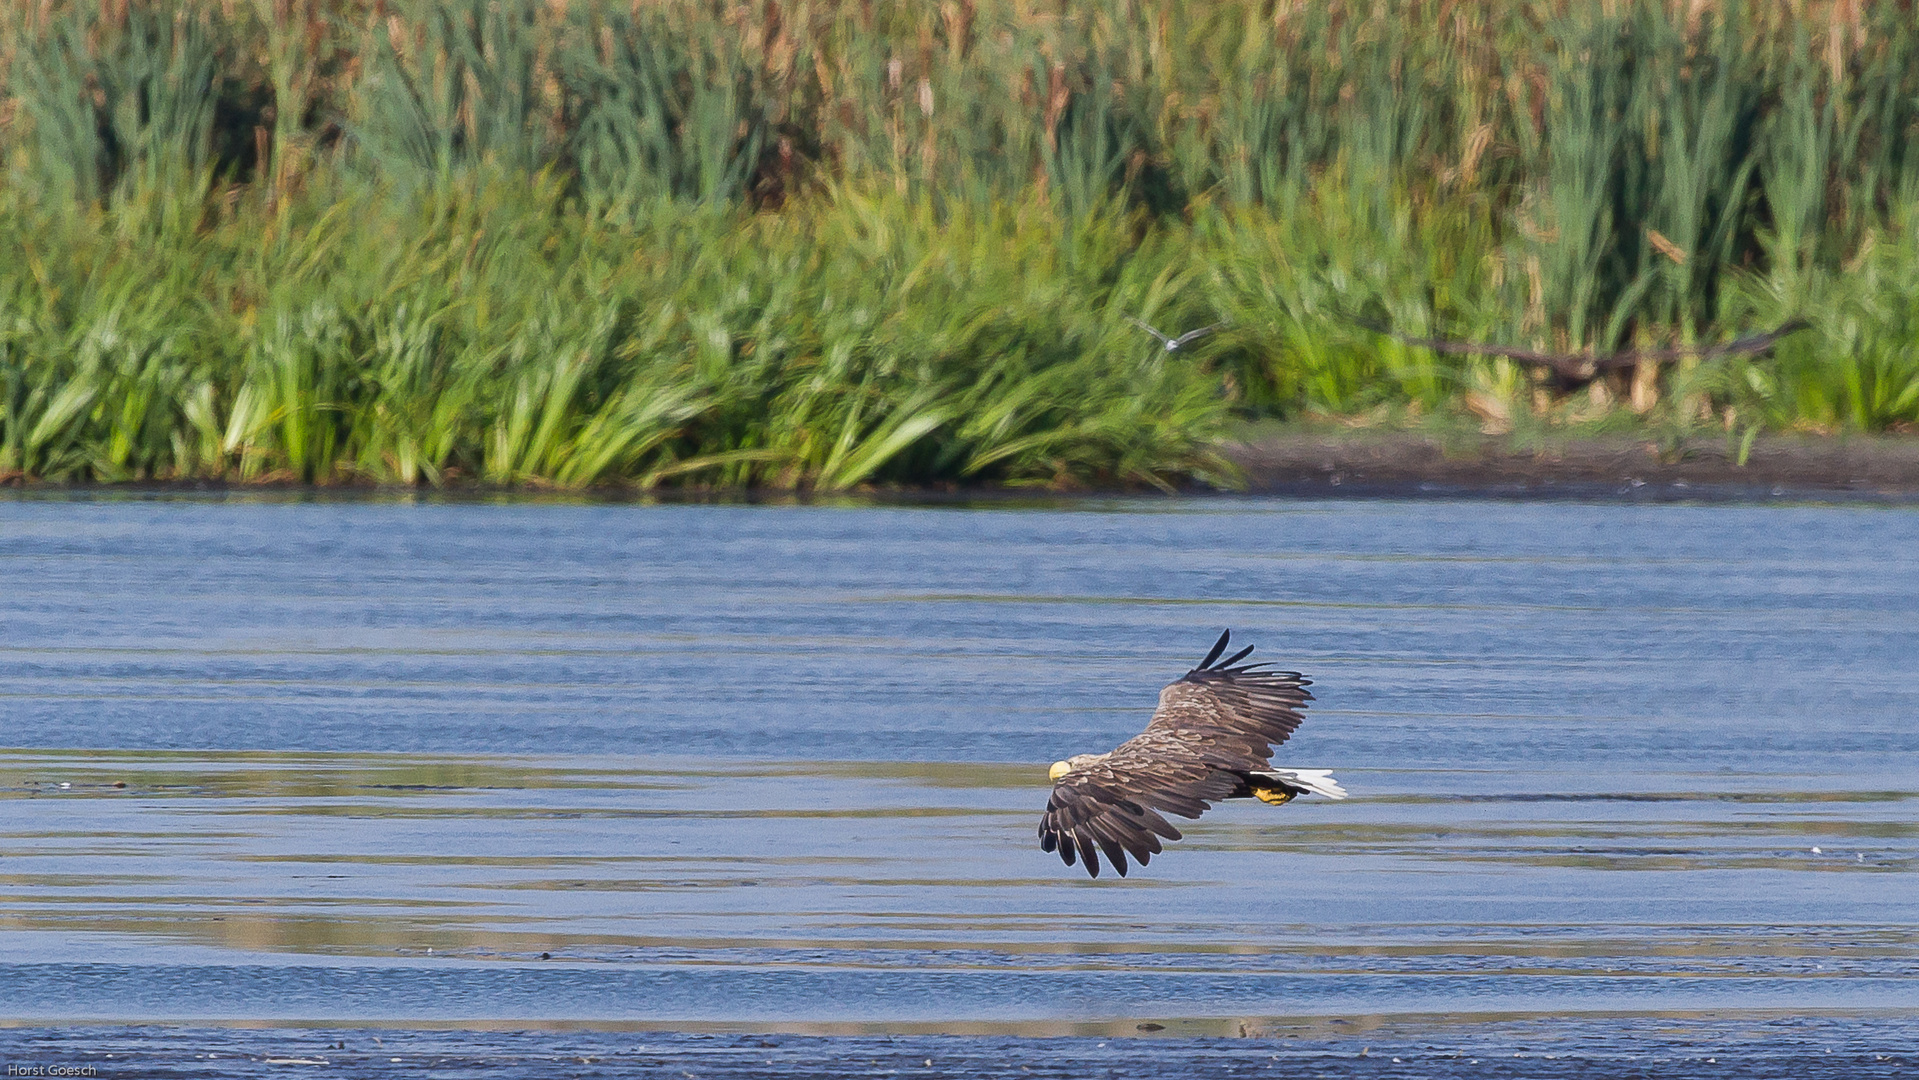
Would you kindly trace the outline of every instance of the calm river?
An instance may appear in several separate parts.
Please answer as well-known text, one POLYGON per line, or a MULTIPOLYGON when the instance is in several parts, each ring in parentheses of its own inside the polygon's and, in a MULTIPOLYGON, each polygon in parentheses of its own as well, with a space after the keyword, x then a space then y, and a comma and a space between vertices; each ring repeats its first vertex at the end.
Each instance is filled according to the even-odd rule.
POLYGON ((11 1063, 96 1068, 96 1075, 477 1075, 1473 1075, 1893 1075, 1919 1060, 1919 508, 1205 499, 931 507, 610 505, 27 496, 0 501, 0 1052, 11 1063), (1223 629, 1316 681, 1306 724, 1275 761, 1334 770, 1352 799, 1223 805, 1130 879, 1089 879, 1036 848, 1049 761, 1110 747, 1143 727, 1160 686, 1184 672, 1223 629))

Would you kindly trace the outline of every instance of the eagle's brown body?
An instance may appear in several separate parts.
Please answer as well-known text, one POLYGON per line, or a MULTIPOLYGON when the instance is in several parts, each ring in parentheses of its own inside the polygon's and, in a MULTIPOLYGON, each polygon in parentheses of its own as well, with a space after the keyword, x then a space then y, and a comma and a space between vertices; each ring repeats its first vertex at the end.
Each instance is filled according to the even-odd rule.
POLYGON ((1265 670, 1262 664, 1235 666, 1252 648, 1219 661, 1231 634, 1223 634, 1203 662, 1160 692, 1159 705, 1145 731, 1106 754, 1075 756, 1053 766, 1055 786, 1038 830, 1043 850, 1058 851, 1067 866, 1079 861, 1097 878, 1101 851, 1123 877, 1129 854, 1143 866, 1162 849, 1161 840, 1178 840, 1182 835, 1161 814, 1197 819, 1215 801, 1249 796, 1280 804, 1309 791, 1340 799, 1345 793, 1329 775, 1317 770, 1270 770, 1272 747, 1284 742, 1302 722, 1309 681, 1296 673, 1265 670))

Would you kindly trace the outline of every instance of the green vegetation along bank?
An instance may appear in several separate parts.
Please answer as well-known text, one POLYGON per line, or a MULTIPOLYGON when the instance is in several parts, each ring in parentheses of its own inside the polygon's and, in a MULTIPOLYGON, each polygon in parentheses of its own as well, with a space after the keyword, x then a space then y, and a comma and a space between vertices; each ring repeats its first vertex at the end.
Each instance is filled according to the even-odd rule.
POLYGON ((62 480, 196 479, 842 489, 884 483, 1149 484, 1234 480, 1219 439, 1247 417, 1336 416, 1473 425, 1488 432, 1650 432, 1675 446, 1702 429, 1724 434, 1737 459, 1762 431, 1904 430, 1919 422, 1919 20, 1909 3, 1262 3, 1249 0, 656 3, 621 0, 91 0, 42 0, 0 13, 0 478, 62 480), (1705 347, 1798 319, 1810 325, 1760 353, 1589 367, 1578 357, 1705 347), (1574 357, 1558 366, 1437 351, 1368 329, 1383 324, 1406 336, 1496 343, 1574 357), (1129 320, 1175 332, 1222 322, 1217 332, 1169 353, 1129 320))

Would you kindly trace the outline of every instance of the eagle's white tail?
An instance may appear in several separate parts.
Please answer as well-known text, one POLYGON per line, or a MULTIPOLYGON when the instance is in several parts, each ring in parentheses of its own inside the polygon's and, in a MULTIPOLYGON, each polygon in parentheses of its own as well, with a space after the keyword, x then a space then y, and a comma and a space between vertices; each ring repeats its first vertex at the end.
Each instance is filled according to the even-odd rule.
POLYGON ((1348 794, 1332 776, 1329 770, 1289 769, 1276 769, 1248 774, 1268 779, 1333 799, 1344 799, 1348 794))

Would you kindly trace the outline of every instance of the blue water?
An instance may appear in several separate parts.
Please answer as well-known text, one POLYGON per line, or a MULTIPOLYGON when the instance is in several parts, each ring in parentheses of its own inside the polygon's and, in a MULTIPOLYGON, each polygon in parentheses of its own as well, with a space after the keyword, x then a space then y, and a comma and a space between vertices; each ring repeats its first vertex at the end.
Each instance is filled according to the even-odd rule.
POLYGON ((0 1022, 0 1054, 120 1054, 146 1073, 223 1050, 268 1071, 276 1039, 340 1041, 374 1030, 493 1075, 552 1075, 533 1061, 587 1038, 633 1075, 652 1067, 626 1053, 645 1032, 665 1076, 696 1060, 750 1074, 754 1039, 778 1034, 825 1076, 876 1037, 908 1057, 944 1047, 956 1076, 1009 1064, 1060 1069, 1100 1037, 1106 1071, 1185 1076, 1198 1038, 1248 1068, 1287 1047, 1335 1075, 1395 1075, 1367 1043, 1443 1058, 1540 1043, 1592 1049, 1579 1069, 1678 1069, 1718 1045, 1755 1075, 1865 1075, 1919 1046, 1919 663, 1919 512, 1915 508, 1209 500, 924 507, 612 505, 57 496, 0 500, 0 1022), (1197 660, 1221 628, 1314 679, 1318 699, 1279 763, 1335 770, 1352 799, 1222 805, 1129 879, 1090 881, 1035 846, 1048 761, 1109 748, 1144 725, 1159 687, 1197 660))

